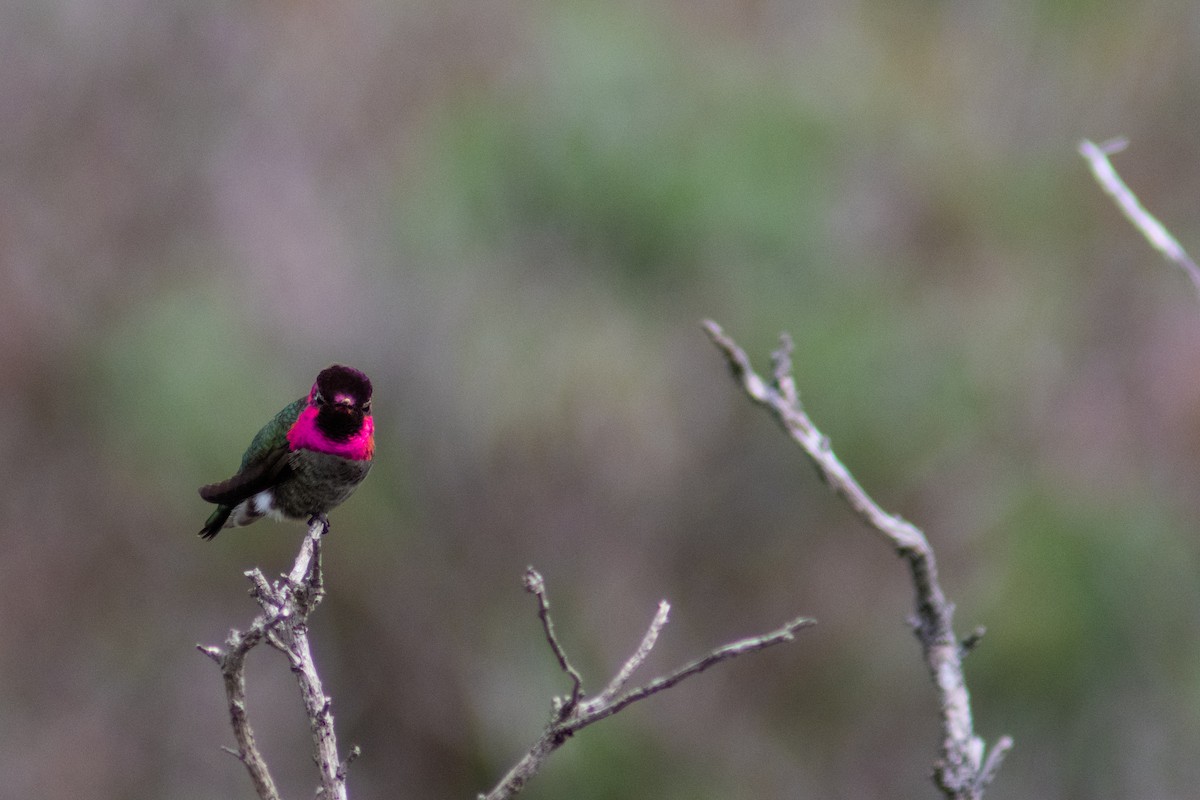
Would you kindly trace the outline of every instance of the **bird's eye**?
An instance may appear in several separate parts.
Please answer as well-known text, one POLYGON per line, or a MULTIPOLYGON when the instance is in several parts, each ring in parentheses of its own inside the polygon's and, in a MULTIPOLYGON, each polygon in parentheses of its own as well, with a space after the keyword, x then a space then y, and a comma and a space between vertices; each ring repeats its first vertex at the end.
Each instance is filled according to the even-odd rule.
POLYGON ((317 405, 325 405, 326 402, 323 396, 318 392, 315 395, 314 399, 317 405))
POLYGON ((371 407, 371 402, 369 399, 362 404, 362 409, 364 413, 370 413, 371 407))

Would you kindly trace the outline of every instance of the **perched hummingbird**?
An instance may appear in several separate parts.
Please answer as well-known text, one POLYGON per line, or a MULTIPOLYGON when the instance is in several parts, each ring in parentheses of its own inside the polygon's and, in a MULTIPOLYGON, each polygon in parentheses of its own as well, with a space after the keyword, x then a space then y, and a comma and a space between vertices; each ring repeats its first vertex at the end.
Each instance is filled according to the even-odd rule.
POLYGON ((239 471, 229 479, 199 488, 201 498, 218 506, 198 534, 206 540, 215 537, 222 528, 247 525, 264 516, 306 520, 320 518, 349 497, 371 468, 374 449, 371 382, 364 373, 346 366, 333 365, 320 372, 308 395, 289 404, 259 431, 244 454, 239 471))

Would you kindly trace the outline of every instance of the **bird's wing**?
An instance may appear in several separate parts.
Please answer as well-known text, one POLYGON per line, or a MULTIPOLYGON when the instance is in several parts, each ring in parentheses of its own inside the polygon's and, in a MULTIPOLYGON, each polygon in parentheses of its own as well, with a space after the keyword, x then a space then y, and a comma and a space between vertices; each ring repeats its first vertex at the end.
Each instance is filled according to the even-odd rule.
POLYGON ((298 418, 306 403, 306 398, 299 398, 278 412, 256 435, 243 456, 241 467, 236 474, 227 480, 201 487, 199 493, 204 500, 222 505, 233 506, 265 489, 270 488, 291 474, 288 462, 289 449, 287 433, 298 418))
POLYGON ((229 479, 202 487, 199 491, 200 496, 206 501, 226 506, 234 506, 259 492, 274 486, 290 474, 289 449, 286 445, 269 450, 262 458, 254 461, 229 479))
POLYGON ((243 456, 241 471, 245 471, 253 463, 279 447, 288 448, 287 434, 299 417, 306 404, 306 398, 299 398, 282 409, 257 433, 243 456))

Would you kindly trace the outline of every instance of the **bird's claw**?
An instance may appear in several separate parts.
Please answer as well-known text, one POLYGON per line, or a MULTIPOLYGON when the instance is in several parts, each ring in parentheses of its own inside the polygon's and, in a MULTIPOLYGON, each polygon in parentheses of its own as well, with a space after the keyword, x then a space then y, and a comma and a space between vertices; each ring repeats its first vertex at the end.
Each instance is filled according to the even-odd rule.
POLYGON ((310 527, 316 523, 320 522, 321 528, 320 536, 323 536, 329 533, 330 529, 330 524, 326 514, 317 513, 310 516, 308 523, 310 527))

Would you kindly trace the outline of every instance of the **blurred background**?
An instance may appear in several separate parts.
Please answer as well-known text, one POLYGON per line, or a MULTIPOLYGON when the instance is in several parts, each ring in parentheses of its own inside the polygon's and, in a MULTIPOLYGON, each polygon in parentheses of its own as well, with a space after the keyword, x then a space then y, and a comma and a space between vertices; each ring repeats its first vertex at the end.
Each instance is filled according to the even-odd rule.
MULTIPOLYGON (((252 798, 246 771, 219 747, 233 744, 218 670, 193 645, 218 643, 255 614, 243 570, 286 571, 303 528, 266 522, 202 543, 195 535, 209 511, 195 487, 230 475, 255 430, 335 360, 365 369, 376 383, 377 466, 355 497, 335 513, 325 558, 329 597, 314 619, 314 641, 344 747, 362 746, 349 783, 354 798, 471 798, 494 783, 540 733, 554 695, 566 691, 520 579, 530 563, 545 574, 561 637, 592 690, 599 690, 635 646, 662 597, 673 614, 643 678, 801 614, 820 620, 794 644, 727 664, 582 733, 555 756, 524 798, 931 798, 937 703, 906 620, 913 602, 904 564, 823 487, 800 452, 740 393, 698 322, 713 317, 766 369, 780 330, 794 335, 796 376, 808 411, 879 503, 922 526, 935 546, 961 634, 983 624, 989 632, 966 666, 980 735, 1017 739, 990 798, 1190 798, 1200 782, 1200 305, 1185 277, 1155 254, 1097 188, 1075 148, 1080 138, 1130 137, 1117 169, 1186 246, 1200 252, 1200 6, 1186 0, 961 2, 652 2, 19 0, 0 7, 0 586, 0 796, 17 798, 252 798)), ((286 797, 309 797, 317 784, 297 691, 281 655, 261 650, 249 662, 251 717, 286 797)))

